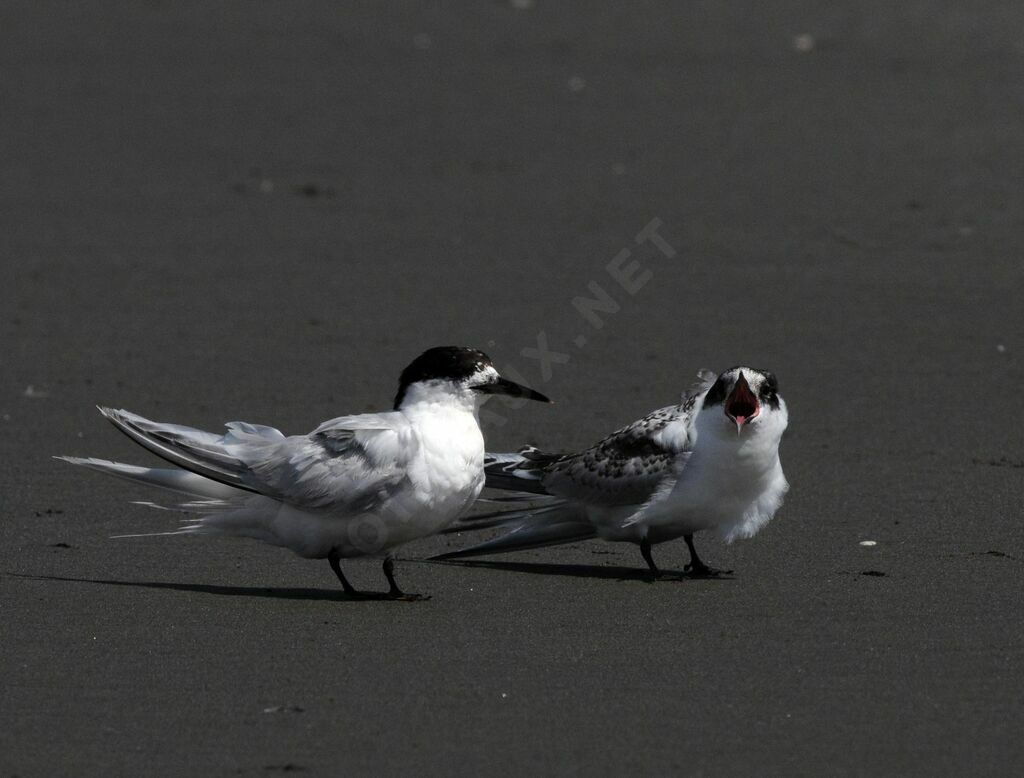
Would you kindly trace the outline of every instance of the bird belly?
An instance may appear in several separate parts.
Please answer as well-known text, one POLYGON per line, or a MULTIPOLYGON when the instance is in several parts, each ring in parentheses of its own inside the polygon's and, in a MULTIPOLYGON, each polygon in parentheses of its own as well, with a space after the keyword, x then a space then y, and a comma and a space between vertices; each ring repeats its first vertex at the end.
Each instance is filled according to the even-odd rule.
POLYGON ((389 498, 374 510, 352 515, 307 510, 279 503, 264 523, 269 532, 262 539, 290 549, 302 557, 323 558, 333 551, 342 557, 384 556, 392 549, 407 542, 436 533, 454 522, 476 498, 482 488, 483 477, 470 482, 445 491, 442 497, 431 497, 417 489, 405 489, 389 498))
POLYGON ((655 535, 666 540, 704 530, 715 529, 727 540, 751 536, 770 519, 779 506, 787 486, 777 459, 773 462, 751 461, 736 459, 712 465, 693 461, 667 496, 646 508, 641 522, 650 527, 653 542, 655 535))

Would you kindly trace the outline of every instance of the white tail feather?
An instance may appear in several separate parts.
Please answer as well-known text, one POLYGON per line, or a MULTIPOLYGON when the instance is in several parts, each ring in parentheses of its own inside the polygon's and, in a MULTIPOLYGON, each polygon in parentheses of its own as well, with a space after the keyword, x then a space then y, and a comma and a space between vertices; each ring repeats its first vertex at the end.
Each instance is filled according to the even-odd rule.
POLYGON ((226 485, 189 471, 172 468, 148 468, 94 458, 85 458, 65 456, 58 456, 54 458, 73 464, 86 467, 103 473, 148 486, 155 486, 193 497, 219 500, 237 498, 248 495, 245 491, 226 485))

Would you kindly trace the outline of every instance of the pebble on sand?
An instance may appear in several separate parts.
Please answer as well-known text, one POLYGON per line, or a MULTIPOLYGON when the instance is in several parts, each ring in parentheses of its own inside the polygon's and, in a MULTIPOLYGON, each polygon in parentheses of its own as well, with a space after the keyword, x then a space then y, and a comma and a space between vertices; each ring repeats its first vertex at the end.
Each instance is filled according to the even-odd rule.
POLYGON ((793 46, 796 51, 803 53, 812 51, 815 47, 816 40, 812 35, 804 33, 793 37, 793 46))

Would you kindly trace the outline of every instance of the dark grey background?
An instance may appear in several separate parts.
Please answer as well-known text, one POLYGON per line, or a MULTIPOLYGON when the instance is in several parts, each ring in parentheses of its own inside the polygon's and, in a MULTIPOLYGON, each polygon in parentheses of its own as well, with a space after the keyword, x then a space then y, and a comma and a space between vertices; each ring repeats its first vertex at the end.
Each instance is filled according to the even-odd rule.
MULTIPOLYGON (((0 6, 0 414, 0 771, 5 775, 476 772, 758 774, 1017 774, 1024 766, 1024 676, 1021 381, 1024 220, 1024 12, 1018 2, 445 3, 234 2, 58 3, 31 1, 0 6), (207 428, 238 418, 302 432, 329 416, 390 406, 399 369, 425 347, 449 343, 481 346, 559 403, 505 412, 507 424, 487 428, 490 445, 580 446, 674 398, 698 368, 750 363, 776 370, 793 419, 782 455, 793 489, 777 519, 754 540, 727 547, 702 539, 706 557, 737 571, 731 580, 646 584, 635 548, 594 543, 522 554, 477 567, 400 562, 399 580, 434 597, 425 604, 343 602, 328 568, 255 543, 183 537, 111 540, 112 534, 169 529, 175 517, 127 504, 151 494, 50 460, 58 452, 149 462, 97 415, 97 401, 207 428), (596 281, 621 307, 596 330, 569 302, 596 281), (625 247, 652 280, 631 297, 605 267, 625 247), (538 362, 522 355, 541 334, 567 359, 545 381, 538 362), (655 217, 676 254, 671 260, 633 237, 655 217)), ((402 553, 413 559, 469 539, 425 540, 402 553)), ((359 585, 381 586, 376 562, 350 565, 359 585)), ((662 565, 679 570, 686 556, 681 543, 657 548, 662 565)))

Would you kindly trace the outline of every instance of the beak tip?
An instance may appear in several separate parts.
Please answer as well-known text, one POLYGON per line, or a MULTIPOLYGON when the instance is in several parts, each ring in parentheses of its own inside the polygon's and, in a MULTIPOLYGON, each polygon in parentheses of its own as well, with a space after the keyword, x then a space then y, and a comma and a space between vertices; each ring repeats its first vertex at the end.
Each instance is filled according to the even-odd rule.
POLYGON ((473 387, 475 391, 489 395, 500 394, 523 399, 547 403, 554 403, 551 399, 540 392, 507 379, 502 378, 498 381, 473 387))

